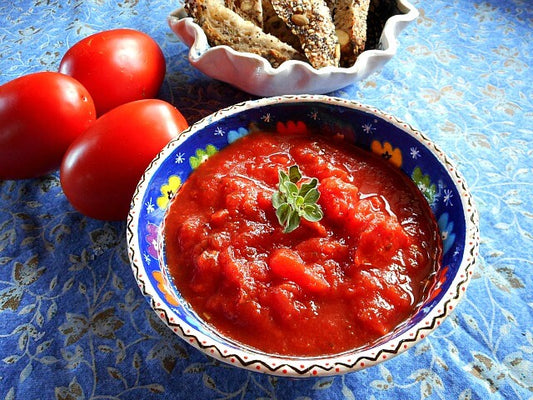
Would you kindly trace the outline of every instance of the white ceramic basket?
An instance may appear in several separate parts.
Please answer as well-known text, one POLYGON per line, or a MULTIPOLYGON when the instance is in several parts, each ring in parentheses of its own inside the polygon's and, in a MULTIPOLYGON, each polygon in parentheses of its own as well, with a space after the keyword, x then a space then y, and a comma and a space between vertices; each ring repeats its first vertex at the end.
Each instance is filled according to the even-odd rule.
POLYGON ((168 18, 169 26, 182 42, 189 47, 189 61, 196 68, 208 76, 230 84, 248 93, 259 96, 270 96, 290 94, 322 94, 331 92, 365 79, 372 74, 379 71, 395 54, 398 48, 398 37, 401 31, 420 14, 407 0, 381 0, 379 11, 372 19, 369 13, 367 49, 360 54, 353 66, 348 68, 332 67, 316 69, 304 61, 286 61, 276 69, 264 58, 254 54, 235 51, 230 46, 210 46, 203 30, 188 16, 183 8, 174 11, 168 18))

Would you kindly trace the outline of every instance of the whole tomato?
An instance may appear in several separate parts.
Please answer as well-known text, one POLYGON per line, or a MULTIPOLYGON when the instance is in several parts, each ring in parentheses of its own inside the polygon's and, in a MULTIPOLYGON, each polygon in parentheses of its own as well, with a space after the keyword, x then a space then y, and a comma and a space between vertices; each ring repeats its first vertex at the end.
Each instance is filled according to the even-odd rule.
POLYGON ((59 66, 59 72, 69 75, 77 79, 86 87, 93 98, 98 116, 117 106, 131 101, 156 97, 165 75, 166 69, 165 58, 159 46, 151 37, 144 33, 133 29, 114 29, 94 34, 83 39, 72 46, 64 55, 59 66))
POLYGON ((38 177, 57 169, 66 150, 73 140, 83 132, 96 118, 95 106, 89 92, 74 78, 55 72, 40 72, 23 76, 6 83, 0 87, 0 179, 22 179, 38 177))
POLYGON ((65 195, 75 209, 87 216, 101 220, 121 220, 126 218, 134 191, 138 182, 150 162, 171 139, 188 126, 187 122, 180 112, 170 104, 164 101, 155 99, 147 99, 132 102, 119 106, 103 115, 72 143, 64 157, 60 170, 60 182, 65 195))

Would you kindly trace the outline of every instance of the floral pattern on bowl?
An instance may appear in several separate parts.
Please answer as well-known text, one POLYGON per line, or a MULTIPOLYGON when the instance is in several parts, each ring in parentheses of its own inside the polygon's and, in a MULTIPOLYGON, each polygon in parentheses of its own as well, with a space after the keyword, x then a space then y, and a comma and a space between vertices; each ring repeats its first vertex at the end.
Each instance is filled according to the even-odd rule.
POLYGON ((128 251, 133 271, 139 287, 159 317, 179 336, 208 355, 233 365, 255 371, 283 376, 303 377, 338 374, 357 370, 377 364, 404 352, 437 328, 456 306, 464 293, 472 275, 478 254, 479 236, 478 215, 464 180, 450 160, 427 136, 392 116, 370 107, 351 101, 323 96, 304 95, 269 98, 242 103, 219 111, 196 123, 167 145, 148 167, 135 192, 127 224, 128 251), (251 128, 272 131, 300 132, 310 130, 332 135, 339 135, 363 148, 376 153, 403 170, 418 186, 424 194, 438 222, 444 242, 443 261, 426 299, 413 316, 383 338, 362 348, 337 355, 308 358, 269 355, 234 342, 218 334, 197 316, 171 283, 165 265, 165 254, 162 237, 165 209, 173 194, 199 164, 237 138, 247 134, 251 128), (156 244, 154 227, 158 227, 156 244))
POLYGON ((366 50, 359 55, 354 65, 348 68, 327 67, 320 69, 315 69, 305 62, 291 60, 274 69, 265 58, 251 53, 238 52, 227 46, 210 46, 204 32, 182 8, 171 13, 168 18, 168 23, 171 29, 182 42, 189 47, 188 57, 191 64, 206 75, 234 86, 248 93, 260 96, 270 96, 294 94, 321 94, 328 93, 365 79, 372 74, 379 71, 396 53, 398 48, 398 37, 402 30, 419 15, 417 9, 406 0, 383 0, 378 2, 374 2, 368 18, 367 41, 366 50))

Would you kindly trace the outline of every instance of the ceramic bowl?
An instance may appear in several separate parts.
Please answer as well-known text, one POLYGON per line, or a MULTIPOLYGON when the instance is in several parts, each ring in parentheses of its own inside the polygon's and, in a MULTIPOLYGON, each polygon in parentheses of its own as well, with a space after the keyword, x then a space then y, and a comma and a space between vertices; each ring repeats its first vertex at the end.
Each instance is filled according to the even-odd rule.
POLYGON ((392 358, 412 347, 440 325, 455 308, 463 295, 471 278, 478 254, 478 215, 464 180, 448 157, 424 134, 392 116, 370 107, 351 101, 324 96, 305 95, 268 98, 241 103, 214 113, 190 127, 167 145, 149 166, 136 188, 127 222, 127 245, 132 268, 139 287, 153 309, 169 328, 184 340, 209 356, 241 368, 281 376, 304 377, 340 374, 365 368, 392 358), (443 240, 443 259, 427 297, 410 318, 384 337, 374 343, 341 354, 321 357, 293 357, 268 354, 242 346, 218 334, 195 313, 181 296, 167 275, 162 244, 162 225, 169 200, 192 171, 191 163, 209 144, 220 150, 239 137, 247 133, 250 126, 272 131, 279 122, 283 123, 303 121, 311 130, 340 132, 360 147, 394 155, 404 173, 413 179, 428 201, 438 223, 443 240))
POLYGON ((373 2, 375 10, 369 14, 366 50, 360 54, 353 66, 348 68, 327 67, 315 70, 310 64, 300 61, 287 61, 277 68, 273 68, 265 58, 249 53, 235 51, 227 46, 210 46, 203 30, 180 8, 168 16, 168 24, 172 30, 189 49, 188 58, 193 66, 208 76, 230 84, 248 93, 259 96, 272 96, 294 94, 325 94, 365 79, 372 74, 379 71, 395 54, 398 48, 398 37, 401 31, 420 14, 407 0, 382 0, 373 2))

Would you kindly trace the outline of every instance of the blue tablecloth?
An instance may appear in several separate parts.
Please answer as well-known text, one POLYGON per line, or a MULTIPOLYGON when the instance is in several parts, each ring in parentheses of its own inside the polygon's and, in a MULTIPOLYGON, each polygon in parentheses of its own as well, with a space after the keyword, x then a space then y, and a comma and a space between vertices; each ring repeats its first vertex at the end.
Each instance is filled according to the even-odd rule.
MULTIPOLYGON (((343 376, 301 380, 275 378, 222 365, 184 343, 159 321, 137 288, 125 252, 125 224, 94 221, 75 212, 61 192, 57 172, 36 180, 0 181, 0 397, 4 399, 299 399, 508 399, 531 399, 533 395, 533 102, 532 81, 533 5, 530 0, 443 1, 417 1, 420 17, 400 35, 400 52, 377 74, 360 83, 331 94, 354 99, 389 112, 425 132, 454 159, 466 179, 476 201, 481 217, 480 262, 464 299, 451 316, 433 334, 411 350, 376 367, 343 376)), ((80 39, 95 32, 118 27, 132 27, 150 34, 160 45, 167 60, 167 75, 159 96, 177 106, 191 123, 223 107, 252 97, 203 75, 188 65, 187 50, 167 27, 166 16, 180 4, 158 0, 14 0, 0 2, 0 84, 33 71, 56 70, 65 51, 80 39)))

